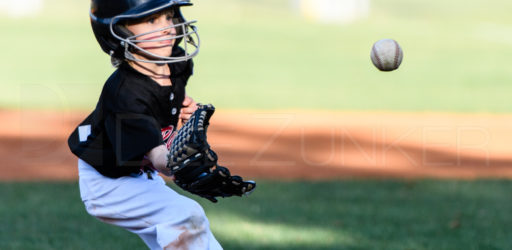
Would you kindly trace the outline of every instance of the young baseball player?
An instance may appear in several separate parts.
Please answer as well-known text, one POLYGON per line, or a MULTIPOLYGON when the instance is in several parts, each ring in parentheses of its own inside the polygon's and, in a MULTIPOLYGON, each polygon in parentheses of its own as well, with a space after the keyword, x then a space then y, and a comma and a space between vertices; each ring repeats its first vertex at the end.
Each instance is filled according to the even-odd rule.
POLYGON ((170 175, 167 165, 168 147, 179 125, 189 119, 197 104, 185 94, 185 87, 193 69, 191 58, 197 54, 199 47, 199 38, 193 21, 185 21, 179 7, 191 5, 190 0, 92 0, 90 15, 93 32, 102 49, 111 56, 112 62, 117 68, 105 83, 95 110, 73 131, 68 141, 70 149, 78 158, 80 194, 88 213, 104 222, 124 228, 139 235, 150 249, 222 249, 210 230, 209 223, 201 206, 196 202, 177 193, 167 186, 157 172, 170 175))

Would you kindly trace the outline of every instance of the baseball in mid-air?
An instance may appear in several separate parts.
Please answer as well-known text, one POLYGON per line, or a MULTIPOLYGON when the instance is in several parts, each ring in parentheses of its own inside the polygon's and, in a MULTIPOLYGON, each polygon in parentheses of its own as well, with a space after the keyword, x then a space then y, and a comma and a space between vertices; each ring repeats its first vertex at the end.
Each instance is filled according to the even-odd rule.
POLYGON ((371 52, 371 59, 373 63, 379 70, 384 71, 392 71, 398 69, 402 61, 403 57, 403 52, 399 44, 395 40, 391 39, 383 39, 374 43, 371 52))

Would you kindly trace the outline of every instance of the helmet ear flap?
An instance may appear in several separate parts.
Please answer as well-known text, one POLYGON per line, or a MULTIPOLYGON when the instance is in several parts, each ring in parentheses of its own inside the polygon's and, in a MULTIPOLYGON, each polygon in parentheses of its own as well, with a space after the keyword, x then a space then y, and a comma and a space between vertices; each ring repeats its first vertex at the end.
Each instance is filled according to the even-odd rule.
POLYGON ((125 25, 121 24, 115 24, 114 27, 114 32, 120 36, 120 37, 127 38, 131 36, 134 36, 134 33, 133 33, 126 28, 125 25))
MULTIPOLYGON (((172 18, 173 24, 181 24, 186 22, 185 18, 184 18, 180 8, 179 7, 175 7, 174 10, 174 17, 172 18)), ((177 36, 181 36, 185 34, 186 31, 184 30, 182 25, 179 25, 175 27, 177 35, 177 36)), ((181 38, 177 38, 175 42, 175 46, 179 45, 183 39, 183 37, 179 37, 181 38)))
MULTIPOLYGON (((123 24, 115 24, 113 28, 114 32, 119 36, 126 39, 127 38, 135 35, 134 33, 127 29, 125 25, 123 24)), ((121 51, 122 49, 123 58, 124 56, 124 46, 130 46, 128 45, 124 45, 121 41, 117 41, 120 43, 119 47, 121 51)), ((131 45, 128 50, 133 51, 133 47, 131 45)))
MULTIPOLYGON (((176 31, 177 34, 175 35, 179 36, 183 35, 185 31, 184 31, 182 26, 180 25, 179 25, 175 27, 176 31)), ((173 23, 175 24, 179 23, 183 23, 184 22, 183 18, 179 17, 175 17, 174 19, 173 17, 173 23)), ((183 37, 181 37, 176 39, 175 44, 176 45, 180 44, 180 43, 183 39, 183 37)))

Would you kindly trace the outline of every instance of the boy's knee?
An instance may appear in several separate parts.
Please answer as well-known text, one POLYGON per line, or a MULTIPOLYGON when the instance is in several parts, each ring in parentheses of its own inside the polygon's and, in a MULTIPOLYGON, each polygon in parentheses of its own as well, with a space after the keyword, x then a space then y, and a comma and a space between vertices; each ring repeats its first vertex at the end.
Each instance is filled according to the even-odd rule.
POLYGON ((197 228, 208 227, 208 221, 205 213, 203 208, 195 201, 191 200, 191 203, 187 206, 189 206, 189 209, 187 213, 187 218, 186 220, 189 225, 193 228, 197 228))
POLYGON ((209 228, 209 223, 203 208, 200 204, 193 200, 189 199, 186 203, 187 209, 183 211, 184 215, 183 222, 182 220, 183 225, 182 226, 191 232, 200 233, 207 231, 209 228))
POLYGON ((182 211, 182 217, 179 223, 172 226, 178 230, 173 238, 164 249, 204 249, 208 247, 202 245, 208 243, 209 227, 209 223, 203 209, 197 202, 190 200, 185 203, 186 209, 182 211))

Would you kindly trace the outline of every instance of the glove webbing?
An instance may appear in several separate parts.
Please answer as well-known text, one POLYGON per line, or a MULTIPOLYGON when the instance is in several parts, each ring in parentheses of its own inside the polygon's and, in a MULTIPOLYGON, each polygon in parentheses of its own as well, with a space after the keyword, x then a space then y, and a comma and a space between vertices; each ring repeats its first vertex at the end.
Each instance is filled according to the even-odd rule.
POLYGON ((205 120, 207 117, 208 113, 206 110, 202 110, 199 115, 199 119, 197 116, 192 116, 190 120, 180 129, 171 146, 170 152, 172 152, 168 155, 169 161, 169 165, 172 166, 184 160, 195 153, 200 152, 207 150, 209 146, 206 141, 206 135, 204 134, 205 128, 208 124, 205 124, 205 120))

